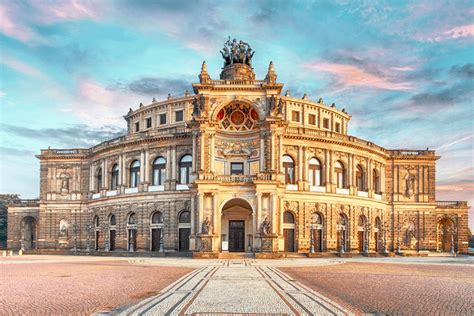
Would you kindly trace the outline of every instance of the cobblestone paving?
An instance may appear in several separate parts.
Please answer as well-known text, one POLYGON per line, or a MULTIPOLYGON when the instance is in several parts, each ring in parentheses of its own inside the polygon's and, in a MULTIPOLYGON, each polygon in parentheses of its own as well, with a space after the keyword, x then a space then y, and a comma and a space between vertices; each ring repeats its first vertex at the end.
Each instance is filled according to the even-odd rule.
POLYGON ((204 267, 190 274, 163 291, 155 297, 143 301, 129 308, 118 310, 117 313, 127 315, 206 315, 224 314, 241 315, 245 314, 260 315, 345 315, 349 312, 336 303, 293 280, 274 268, 263 266, 254 266, 255 260, 219 260, 220 265, 211 267, 204 267))
POLYGON ((147 266, 120 261, 107 260, 103 261, 74 259, 64 263, 34 257, 29 262, 26 256, 20 259, 18 257, 14 260, 0 260, 0 315, 65 315, 76 314, 86 315, 99 311, 110 310, 118 306, 133 302, 137 302, 152 295, 156 295, 159 291, 194 269, 186 268, 147 266))
POLYGON ((371 313, 421 315, 474 315, 474 266, 462 265, 406 264, 374 263, 356 263, 352 262, 330 266, 281 268, 282 271, 316 291, 325 295, 356 312, 371 313))

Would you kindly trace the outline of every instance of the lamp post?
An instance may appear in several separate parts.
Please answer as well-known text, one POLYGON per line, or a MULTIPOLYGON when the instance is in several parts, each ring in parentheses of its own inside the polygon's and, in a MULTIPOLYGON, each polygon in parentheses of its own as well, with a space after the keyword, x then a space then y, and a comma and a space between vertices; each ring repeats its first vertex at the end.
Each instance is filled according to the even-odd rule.
POLYGON ((311 224, 310 229, 310 253, 314 253, 315 252, 314 245, 314 226, 315 225, 311 224))
POLYGON ((366 254, 366 256, 369 252, 369 239, 371 227, 370 223, 366 222, 365 224, 364 239, 364 254, 366 254))
POLYGON ((79 227, 77 223, 74 223, 70 226, 72 226, 73 238, 73 242, 74 248, 73 246, 73 251, 76 252, 78 251, 77 243, 77 239, 79 230, 79 227))
POLYGON ((457 230, 453 222, 453 226, 450 228, 451 232, 451 243, 450 252, 452 256, 456 256, 456 254, 454 242, 455 241, 454 236, 456 234, 457 230))
POLYGON ((344 237, 345 231, 341 226, 340 228, 340 252, 342 255, 345 251, 345 242, 344 237))
POLYGON ((397 254, 400 254, 401 253, 400 236, 400 223, 397 223, 397 254))
POLYGON ((388 253, 386 245, 386 232, 388 224, 387 222, 384 222, 382 226, 383 234, 383 241, 382 250, 383 254, 387 254, 388 253))
POLYGON ((164 225, 162 225, 160 229, 160 237, 159 252, 163 253, 164 251, 164 242, 163 238, 164 234, 163 236, 164 225))

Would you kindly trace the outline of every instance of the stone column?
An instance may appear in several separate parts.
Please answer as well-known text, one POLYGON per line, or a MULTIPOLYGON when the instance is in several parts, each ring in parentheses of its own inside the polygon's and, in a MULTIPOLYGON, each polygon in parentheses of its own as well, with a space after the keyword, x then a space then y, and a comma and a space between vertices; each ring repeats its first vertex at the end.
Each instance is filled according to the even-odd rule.
POLYGON ((145 170, 145 155, 144 151, 141 151, 140 156, 140 179, 139 183, 138 188, 139 191, 143 191, 144 178, 145 170))
POLYGON ((91 163, 90 168, 90 172, 89 187, 89 191, 92 192, 94 191, 94 168, 93 163, 91 163))
POLYGON ((303 150, 302 146, 298 146, 298 158, 297 156, 298 161, 297 166, 298 164, 298 181, 302 181, 303 179, 303 164, 304 166, 303 159, 303 150))
POLYGON ((177 174, 176 176, 177 170, 177 159, 176 150, 176 146, 172 146, 171 151, 171 162, 170 167, 171 165, 171 174, 172 180, 177 180, 177 174))
POLYGON ((198 228, 198 232, 201 233, 202 233, 202 227, 204 208, 204 195, 203 193, 199 193, 197 194, 198 200, 198 224, 197 222, 198 228))
POLYGON ((253 214, 254 218, 254 237, 256 237, 259 232, 259 226, 261 222, 262 206, 262 195, 261 193, 257 193, 256 195, 257 199, 257 205, 255 210, 255 214, 253 214))
POLYGON ((117 185, 120 186, 123 184, 122 179, 123 174, 123 170, 122 166, 123 164, 123 160, 122 155, 119 155, 119 161, 118 165, 119 173, 117 181, 118 182, 117 185))
POLYGON ((144 176, 144 180, 145 184, 149 184, 150 182, 150 177, 149 154, 149 150, 147 149, 145 149, 144 162, 144 171, 145 175, 144 176))
MULTIPOLYGON (((279 235, 282 236, 283 236, 283 218, 284 208, 283 201, 284 200, 280 199, 279 208, 280 212, 279 213, 279 235)), ((295 219, 296 221, 296 218, 295 219)), ((296 234, 296 231, 295 232, 296 234)))
POLYGON ((192 172, 195 173, 197 172, 197 168, 196 167, 197 163, 196 163, 198 155, 197 154, 197 136, 195 132, 193 132, 192 135, 192 157, 193 155, 192 164, 192 172))
POLYGON ((277 212, 277 198, 276 194, 271 194, 271 206, 272 214, 271 212, 272 217, 271 224, 272 234, 276 234, 277 212))
POLYGON ((206 135, 204 131, 201 132, 200 143, 200 155, 199 160, 200 164, 199 165, 199 169, 205 172, 206 172, 205 167, 205 141, 206 135))
POLYGON ((302 147, 303 151, 303 172, 302 170, 303 176, 303 181, 308 181, 308 164, 307 151, 307 147, 305 146, 302 147))
POLYGON ((260 172, 265 172, 265 159, 264 155, 265 155, 264 141, 264 137, 261 133, 260 136, 260 172))
POLYGON ((210 149, 209 147, 210 155, 210 172, 213 173, 214 173, 215 169, 215 160, 214 156, 215 140, 215 134, 211 134, 209 135, 210 139, 210 149))
POLYGON ((283 154, 283 135, 279 135, 278 137, 279 141, 278 162, 279 160, 279 171, 280 173, 284 173, 283 162, 282 156, 283 154))
POLYGON ((218 204, 218 195, 215 191, 212 195, 213 203, 212 225, 212 234, 215 235, 217 234, 217 228, 219 215, 218 204))
POLYGON ((101 190, 103 189, 106 190, 108 186, 108 174, 107 165, 107 161, 105 158, 102 164, 102 180, 103 178, 102 184, 102 188, 99 189, 101 190))
POLYGON ((122 186, 124 187, 128 187, 127 182, 126 184, 127 175, 126 158, 125 153, 123 156, 121 169, 120 170, 122 177, 122 186))

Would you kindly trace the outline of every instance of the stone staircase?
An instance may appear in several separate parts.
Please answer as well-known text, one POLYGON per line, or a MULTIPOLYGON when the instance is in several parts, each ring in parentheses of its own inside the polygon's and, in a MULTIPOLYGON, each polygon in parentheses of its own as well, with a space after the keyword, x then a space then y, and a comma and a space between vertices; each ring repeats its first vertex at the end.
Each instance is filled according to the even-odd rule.
POLYGON ((253 253, 235 252, 222 252, 224 253, 219 253, 218 256, 219 259, 251 259, 255 258, 255 254, 253 253))

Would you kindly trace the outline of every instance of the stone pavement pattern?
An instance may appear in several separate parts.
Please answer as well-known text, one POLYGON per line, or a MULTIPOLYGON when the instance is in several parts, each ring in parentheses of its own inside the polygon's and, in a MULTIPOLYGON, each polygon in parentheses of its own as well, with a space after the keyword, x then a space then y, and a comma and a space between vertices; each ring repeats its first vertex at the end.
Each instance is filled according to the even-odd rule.
POLYGON ((329 297, 345 306, 350 306, 351 310, 366 313, 436 315, 474 315, 474 266, 464 265, 405 264, 375 263, 361 263, 352 262, 328 266, 281 268, 287 274, 318 292, 329 297))
POLYGON ((255 260, 220 260, 218 266, 204 267, 182 279, 163 291, 158 296, 153 297, 131 307, 117 311, 121 315, 191 315, 238 314, 291 315, 345 315, 349 312, 337 304, 293 280, 274 268, 266 266, 254 266, 255 260))
POLYGON ((75 260, 62 263, 57 260, 51 262, 42 260, 37 257, 29 261, 24 259, 33 257, 28 256, 20 260, 0 260, 0 315, 58 315, 81 314, 85 315, 102 310, 110 310, 118 306, 132 302, 137 302, 158 292, 184 275, 193 270, 189 268, 148 266, 134 264, 124 261, 113 261, 109 260, 95 261, 83 261, 75 260))

